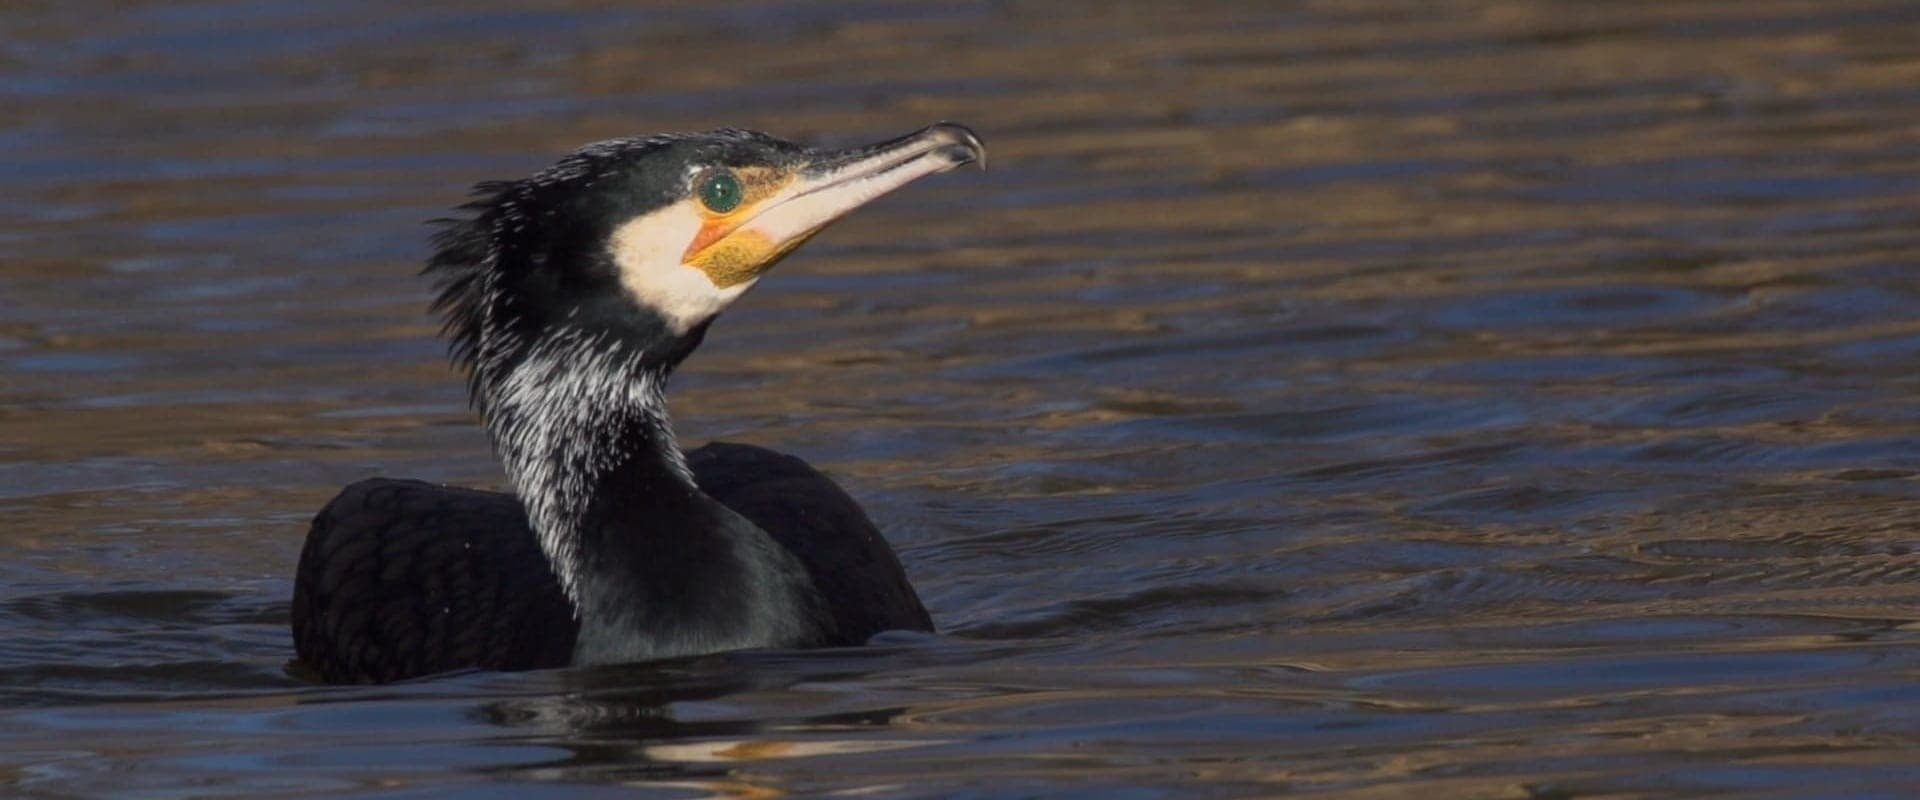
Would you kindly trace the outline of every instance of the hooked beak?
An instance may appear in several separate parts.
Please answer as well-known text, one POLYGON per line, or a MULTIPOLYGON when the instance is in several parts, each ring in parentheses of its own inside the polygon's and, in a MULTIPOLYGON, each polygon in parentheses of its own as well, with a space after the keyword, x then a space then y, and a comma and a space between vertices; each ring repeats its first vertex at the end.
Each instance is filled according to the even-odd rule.
POLYGON ((803 162, 789 182, 757 204, 742 220, 713 220, 688 248, 684 260, 716 277, 732 271, 742 280, 756 277, 828 225, 877 198, 918 179, 973 163, 985 168, 986 154, 981 140, 967 127, 944 121, 908 135, 880 143, 844 150, 816 152, 803 162))

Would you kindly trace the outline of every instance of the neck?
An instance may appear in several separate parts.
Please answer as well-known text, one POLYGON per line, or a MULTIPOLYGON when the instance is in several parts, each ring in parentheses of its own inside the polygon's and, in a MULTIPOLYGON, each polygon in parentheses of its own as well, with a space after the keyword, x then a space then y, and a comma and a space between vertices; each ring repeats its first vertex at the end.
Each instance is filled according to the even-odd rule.
POLYGON ((602 342, 537 351, 511 370, 488 399, 488 425, 515 491, 525 506, 534 531, 582 626, 574 661, 581 663, 641 660, 748 647, 801 644, 807 637, 811 586, 793 559, 762 531, 700 492, 676 443, 664 399, 667 370, 602 342))

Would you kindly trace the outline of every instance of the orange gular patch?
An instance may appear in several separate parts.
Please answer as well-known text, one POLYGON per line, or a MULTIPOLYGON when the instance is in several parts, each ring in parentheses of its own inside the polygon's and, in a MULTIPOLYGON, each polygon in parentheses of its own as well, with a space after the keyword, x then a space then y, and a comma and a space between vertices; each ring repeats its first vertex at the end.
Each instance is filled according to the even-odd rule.
POLYGON ((742 168, 733 173, 742 182, 743 200, 738 207, 724 214, 717 214, 701 206, 702 225, 683 254, 683 262, 704 272, 717 288, 728 288, 755 278, 804 241, 776 242, 762 233, 742 229, 756 214, 764 202, 792 182, 792 174, 765 168, 742 168))
POLYGON ((722 240, 701 251, 686 263, 704 272, 717 288, 728 288, 753 279, 768 270, 815 234, 811 233, 782 242, 776 242, 760 232, 749 230, 741 230, 725 236, 722 240))
POLYGON ((765 270, 775 248, 774 243, 762 234, 752 231, 738 231, 702 249, 687 263, 702 271, 717 288, 728 288, 752 279, 765 270))

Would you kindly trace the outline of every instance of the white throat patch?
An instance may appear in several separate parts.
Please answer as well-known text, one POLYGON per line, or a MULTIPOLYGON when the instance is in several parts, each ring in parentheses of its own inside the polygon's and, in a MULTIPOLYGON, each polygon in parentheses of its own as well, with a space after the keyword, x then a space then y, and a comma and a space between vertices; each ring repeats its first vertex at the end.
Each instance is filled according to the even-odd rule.
POLYGON ((758 279, 749 280, 724 288, 718 288, 704 271, 683 263, 683 255, 702 227, 703 218, 690 202, 679 202, 623 224, 614 232, 609 245, 623 287, 637 301, 661 313, 679 335, 716 315, 750 289, 758 279))

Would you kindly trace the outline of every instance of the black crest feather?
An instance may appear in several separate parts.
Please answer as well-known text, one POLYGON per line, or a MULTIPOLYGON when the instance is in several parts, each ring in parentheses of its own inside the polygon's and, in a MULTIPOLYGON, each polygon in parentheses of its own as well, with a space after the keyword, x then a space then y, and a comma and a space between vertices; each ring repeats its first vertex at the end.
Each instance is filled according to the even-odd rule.
POLYGON ((636 158, 688 137, 669 134, 606 140, 587 145, 528 178, 516 181, 485 181, 474 185, 469 201, 455 208, 457 216, 430 220, 437 229, 430 240, 435 250, 421 273, 434 281, 435 295, 430 308, 442 318, 442 334, 448 341, 451 361, 466 373, 471 403, 485 412, 485 391, 507 353, 496 352, 511 343, 488 341, 489 328, 497 331, 508 327, 497 316, 512 314, 512 297, 497 285, 505 270, 525 268, 529 265, 504 263, 527 249, 506 247, 508 237, 529 235, 538 195, 562 192, 582 182, 590 186, 596 177, 608 173, 615 162, 636 158))
POLYGON ((448 340, 450 358, 455 365, 467 374, 470 398, 479 403, 482 376, 478 364, 487 289, 485 285, 494 257, 491 213, 512 186, 511 182, 491 181, 477 184, 473 191, 475 199, 456 208, 469 216, 438 218, 429 222, 437 228, 431 239, 435 250, 421 273, 433 279, 436 292, 430 308, 442 318, 441 333, 448 340))

